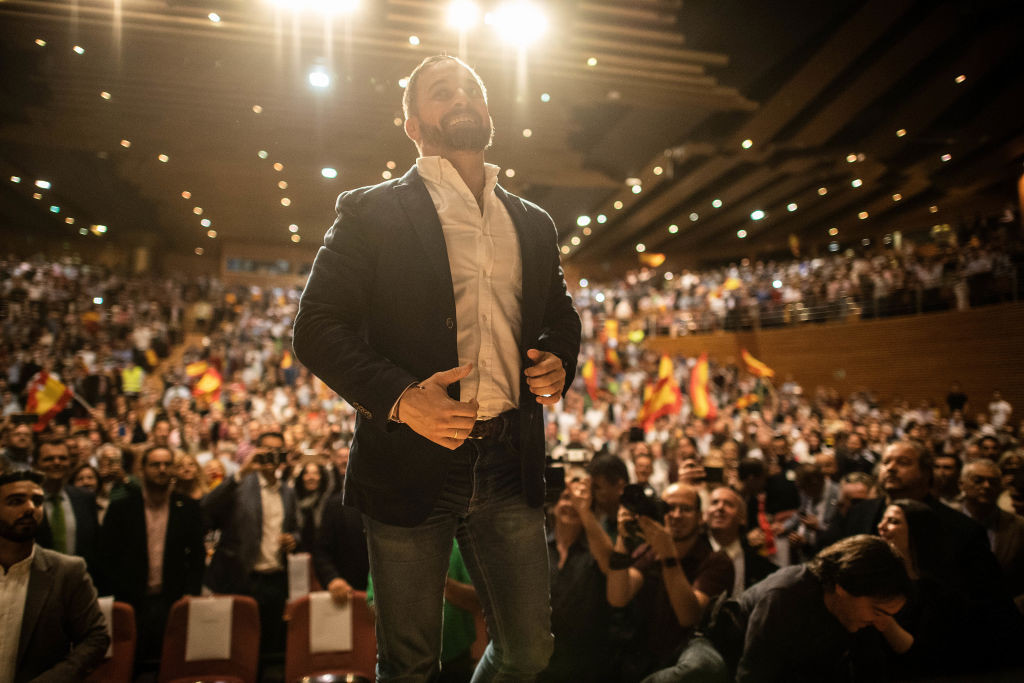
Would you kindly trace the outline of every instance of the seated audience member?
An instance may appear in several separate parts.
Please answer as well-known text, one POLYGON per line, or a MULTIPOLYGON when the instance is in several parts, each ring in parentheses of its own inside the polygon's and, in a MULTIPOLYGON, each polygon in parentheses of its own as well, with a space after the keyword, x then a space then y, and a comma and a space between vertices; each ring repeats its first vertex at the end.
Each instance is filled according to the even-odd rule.
POLYGON ((33 542, 43 519, 44 496, 41 476, 33 472, 22 470, 0 474, 0 587, 4 600, 0 610, 5 615, 0 621, 0 678, 16 683, 80 681, 102 662, 110 641, 94 587, 82 559, 39 547, 33 542))
POLYGON ((198 502, 172 489, 173 454, 167 447, 152 446, 141 455, 141 487, 133 487, 111 502, 100 535, 101 555, 105 564, 105 576, 116 599, 130 604, 134 608, 138 635, 136 657, 139 662, 159 659, 165 626, 172 604, 186 594, 200 595, 205 561, 204 531, 198 502))
POLYGON ((959 506, 961 495, 959 484, 960 479, 961 463, 958 456, 951 454, 941 453, 934 457, 932 495, 945 504, 955 508, 959 506))
POLYGON ((174 490, 179 494, 197 501, 201 500, 209 491, 209 486, 204 472, 193 455, 179 451, 175 456, 173 470, 174 490))
POLYGON ((221 534, 217 547, 206 573, 206 585, 215 592, 247 595, 253 597, 259 605, 261 630, 261 650, 266 653, 279 653, 285 650, 283 612, 288 593, 287 564, 285 556, 296 548, 299 539, 294 491, 280 481, 279 472, 284 462, 284 437, 278 432, 266 432, 257 437, 255 450, 251 452, 237 474, 227 479, 203 499, 202 506, 207 528, 220 530, 221 534))
POLYGON ((783 530, 787 533, 790 544, 792 561, 806 561, 812 558, 819 548, 818 535, 828 527, 837 513, 837 503, 839 495, 839 485, 827 478, 816 464, 802 464, 796 469, 796 484, 799 492, 800 504, 796 515, 792 516, 785 522, 783 530))
POLYGON ((609 537, 614 538, 616 533, 616 522, 621 496, 625 487, 629 482, 629 476, 627 467, 623 460, 614 455, 601 455, 593 458, 587 466, 587 471, 590 476, 594 513, 609 537))
POLYGON ((124 450, 111 443, 104 443, 97 449, 97 469, 99 473, 100 481, 99 487, 96 493, 97 497, 108 500, 120 494, 125 486, 129 485, 132 481, 125 471, 131 468, 133 461, 125 463, 125 453, 130 451, 124 450))
POLYGON ((964 467, 961 478, 961 487, 963 491, 963 500, 959 509, 986 529, 991 549, 999 564, 1006 587, 1019 609, 1024 613, 1024 517, 1000 509, 996 503, 1002 489, 1002 473, 993 461, 983 458, 973 461, 964 467))
POLYGON ((311 552, 318 536, 326 506, 329 498, 330 480, 325 468, 315 463, 307 463, 298 467, 298 471, 293 483, 295 492, 301 541, 297 548, 298 552, 311 552))
POLYGON ((713 550, 725 552, 732 561, 734 569, 734 582, 729 595, 735 596, 775 571, 779 567, 750 547, 744 532, 747 518, 746 507, 742 497, 734 490, 726 486, 718 486, 711 493, 709 506, 705 514, 708 537, 713 550))
POLYGON ((840 477, 852 471, 859 471, 868 474, 872 473, 879 460, 879 455, 867 447, 863 436, 858 433, 854 432, 847 435, 844 446, 836 452, 840 477))
POLYGON ((837 511, 833 520, 833 524, 839 520, 844 519, 853 505, 867 499, 875 497, 875 482, 871 475, 860 472, 852 472, 842 477, 839 482, 839 496, 836 502, 837 511))
POLYGON ((343 505, 343 494, 338 492, 328 498, 323 513, 319 532, 315 538, 312 549, 314 568, 319 582, 339 603, 347 600, 353 590, 366 590, 369 565, 365 534, 361 513, 355 508, 343 505))
POLYGON ((612 543, 592 512, 589 479, 584 476, 572 476, 551 511, 548 541, 552 610, 552 632, 555 638, 554 650, 546 670, 537 679, 552 683, 571 680, 614 681, 609 629, 611 620, 610 607, 606 598, 606 571, 612 543))
MULTIPOLYGON (((1018 475, 1024 473, 1024 449, 1014 451, 1008 451, 999 458, 998 465, 1003 475, 1003 491, 998 498, 998 506, 1005 511, 1020 514, 1023 513, 1014 507, 1013 496, 1017 489, 1015 482, 1018 475)), ((1020 493, 1024 495, 1024 487, 1020 487, 1020 493)), ((1024 429, 1021 436, 1024 437, 1024 429)))
POLYGON ((856 535, 825 548, 808 564, 783 568, 716 609, 704 636, 693 639, 674 667, 653 674, 644 683, 724 683, 728 681, 778 683, 874 681, 886 679, 881 667, 887 649, 902 654, 912 646, 914 638, 893 619, 904 606, 912 588, 901 557, 889 543, 872 536, 856 535))
POLYGON ((64 440, 52 439, 39 444, 36 460, 36 467, 43 475, 43 486, 45 497, 45 514, 38 538, 39 545, 71 555, 77 555, 85 559, 93 578, 97 578, 96 550, 99 523, 95 496, 89 492, 69 485, 70 469, 70 459, 64 440))
POLYGON ((789 563, 787 548, 788 542, 783 533, 783 525, 788 518, 796 513, 799 503, 799 494, 794 484, 780 471, 770 476, 763 460, 748 457, 740 461, 738 472, 739 489, 747 508, 748 543, 780 566, 789 563))
MULTIPOLYGON (((643 487, 647 495, 659 495, 660 492, 652 480, 654 473, 654 461, 652 456, 648 453, 634 454, 633 461, 635 478, 635 482, 643 487)), ((661 490, 665 487, 661 485, 661 490)))
POLYGON ((701 529, 701 504, 697 489, 688 484, 678 483, 667 487, 661 498, 667 509, 661 522, 646 516, 639 516, 620 506, 618 532, 610 560, 607 581, 607 600, 614 608, 629 605, 636 634, 624 663, 623 678, 634 681, 641 675, 671 664, 699 621, 705 608, 712 598, 731 589, 734 583, 732 560, 723 552, 715 552, 701 529), (646 551, 641 553, 642 546, 632 553, 626 538, 639 536, 646 543, 646 551))

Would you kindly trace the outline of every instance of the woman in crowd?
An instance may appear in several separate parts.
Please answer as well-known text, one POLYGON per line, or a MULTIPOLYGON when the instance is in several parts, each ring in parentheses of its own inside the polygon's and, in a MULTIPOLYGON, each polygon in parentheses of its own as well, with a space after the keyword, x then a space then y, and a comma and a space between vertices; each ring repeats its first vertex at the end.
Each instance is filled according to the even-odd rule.
POLYGON ((109 501, 109 497, 104 494, 101 485, 100 473, 97 469, 88 463, 84 463, 74 470, 69 480, 71 485, 91 492, 96 495, 96 502, 98 521, 102 523, 109 501))
POLYGON ((324 509, 328 498, 330 479, 323 466, 313 463, 307 463, 302 465, 294 481, 294 485, 298 509, 300 529, 300 542, 297 548, 298 552, 312 552, 314 541, 319 531, 324 509))
POLYGON ((205 474, 193 455, 179 452, 175 460, 175 490, 183 495, 199 500, 209 492, 209 488, 205 474))

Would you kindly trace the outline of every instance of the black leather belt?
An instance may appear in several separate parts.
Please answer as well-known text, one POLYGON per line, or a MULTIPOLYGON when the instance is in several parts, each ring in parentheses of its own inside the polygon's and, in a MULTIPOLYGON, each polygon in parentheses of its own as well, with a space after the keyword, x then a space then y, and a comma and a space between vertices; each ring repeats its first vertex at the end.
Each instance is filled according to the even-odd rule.
POLYGON ((499 438, 511 432, 512 429, 518 425, 518 409, 511 409, 495 417, 485 420, 480 420, 476 421, 467 438, 476 440, 480 439, 499 438))

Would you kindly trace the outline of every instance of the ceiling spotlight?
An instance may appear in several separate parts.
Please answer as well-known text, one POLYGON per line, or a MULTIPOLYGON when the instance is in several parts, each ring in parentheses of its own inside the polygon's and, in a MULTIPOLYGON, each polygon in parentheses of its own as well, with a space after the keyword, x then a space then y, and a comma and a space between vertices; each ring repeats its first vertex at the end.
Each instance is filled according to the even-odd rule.
POLYGON ((261 159, 265 159, 264 160, 268 158, 268 152, 265 150, 261 150, 257 152, 257 156, 261 159))
POLYGON ((528 128, 524 129, 523 129, 522 133, 523 137, 528 138, 532 137, 532 130, 528 128))
POLYGON ((582 229, 582 234, 585 236, 590 236, 592 233, 592 228, 590 227, 586 227, 582 229))
POLYGON ((299 243, 301 240, 301 236, 298 234, 293 234, 291 237, 291 241, 294 243, 299 243))
POLYGON ((579 236, 574 235, 571 239, 570 241, 573 246, 578 246, 581 242, 581 240, 579 236))
POLYGON ((952 158, 950 154, 946 153, 947 154, 944 154, 940 157, 941 161, 946 162, 950 161, 952 158))
POLYGON ((84 48, 78 45, 74 45, 73 50, 74 52, 80 55, 84 54, 85 50, 84 48))
POLYGON ((959 74, 961 75, 956 76, 954 80, 956 84, 961 84, 966 81, 966 76, 963 74, 959 74))
POLYGON ((659 176, 663 173, 663 168, 660 166, 657 166, 653 167, 652 171, 654 175, 659 176))
POLYGON ((131 144, 130 140, 125 139, 120 140, 120 145, 125 148, 130 148, 131 144))
POLYGON ((207 231, 207 237, 213 239, 217 237, 217 233, 216 230, 211 229, 207 231))
POLYGON ((585 278, 583 278, 579 280, 579 286, 583 288, 587 288, 589 285, 589 281, 585 278))
POLYGON ((421 41, 419 37, 415 35, 409 35, 408 41, 411 46, 419 46, 421 41))
POLYGON ((584 227, 590 225, 591 221, 590 217, 586 215, 581 215, 577 218, 576 222, 579 227, 584 227))
POLYGON ((102 99, 106 100, 110 100, 111 99, 111 95, 109 92, 105 91, 101 91, 100 95, 102 99))
POLYGON ((817 192, 819 196, 825 196, 828 192, 827 188, 823 186, 818 188, 817 192))
POLYGON ((181 196, 186 199, 192 198, 191 197, 191 192, 187 190, 186 190, 181 193, 181 196))
POLYGON ((158 161, 163 162, 161 163, 166 163, 170 160, 169 159, 168 155, 164 154, 161 154, 157 156, 158 161))
POLYGON ((75 219, 69 216, 65 218, 65 223, 71 225, 75 224, 75 219))
POLYGON ((790 212, 794 212, 798 209, 798 205, 796 203, 792 202, 787 205, 787 210, 790 212))
POLYGON ((544 103, 549 103, 551 98, 550 94, 545 92, 540 95, 540 101, 544 103))
POLYGON ((855 188, 857 188, 861 187, 863 183, 861 179, 859 177, 851 181, 851 186, 855 188))
POLYGON ((896 135, 897 137, 901 137, 905 136, 907 132, 906 129, 901 128, 896 131, 896 135))
POLYGON ((508 178, 514 178, 516 174, 515 170, 512 168, 507 168, 509 169, 505 169, 505 176, 508 178))
POLYGON ((829 227, 828 233, 830 236, 834 236, 838 235, 838 228, 834 227, 830 228, 829 227))
POLYGON ((598 214, 596 218, 597 222, 600 224, 604 224, 607 220, 607 216, 604 214, 598 214))
POLYGON ((210 227, 211 223, 210 219, 204 218, 202 219, 201 219, 200 223, 202 227, 210 227))
POLYGON ((668 226, 668 232, 671 234, 677 234, 679 229, 677 224, 672 224, 668 226))
POLYGON ((716 197, 711 203, 714 208, 720 208, 722 205, 722 200, 717 198, 716 197))
POLYGON ((613 208, 617 210, 621 210, 623 207, 623 202, 619 200, 616 200, 613 204, 613 208))
POLYGON ((407 87, 408 83, 408 78, 404 77, 398 80, 398 86, 403 89, 407 87))
POLYGON ((642 191, 642 186, 638 184, 639 185, 633 185, 631 188, 632 193, 635 194, 640 194, 642 191))
POLYGON ((284 167, 282 163, 278 162, 273 163, 273 169, 278 172, 282 171, 284 167))
POLYGON ((699 214, 696 212, 691 212, 689 215, 689 220, 692 222, 697 222, 699 219, 699 214))
POLYGON ((903 199, 902 194, 898 193, 896 193, 892 195, 892 200, 896 202, 897 202, 903 199))
POLYGON ((47 42, 45 40, 41 38, 37 38, 34 42, 35 42, 35 44, 41 47, 46 46, 47 42))
POLYGON ((598 62, 598 60, 594 57, 589 57, 586 62, 587 66, 592 67, 596 66, 598 62))
POLYGON ((60 213, 60 207, 56 205, 51 205, 48 210, 52 213, 60 213))
POLYGON ((51 185, 50 181, 44 180, 35 180, 35 186, 41 189, 50 189, 51 185))
POLYGON ((297 224, 290 224, 288 229, 290 233, 297 233, 299 229, 299 228, 297 224))
POLYGON ((561 253, 564 255, 568 255, 570 252, 570 247, 567 245, 563 245, 560 249, 561 253))
POLYGON ((858 217, 860 220, 864 220, 868 218, 870 214, 866 211, 862 211, 858 213, 858 217))
POLYGON ((287 197, 283 197, 280 201, 281 205, 287 207, 291 205, 291 199, 287 197))
POLYGON ((14 175, 10 176, 10 181, 13 183, 20 183, 21 181, 21 177, 19 176, 14 175))
POLYGON ((741 229, 736 232, 738 238, 742 239, 746 238, 748 234, 746 230, 742 229, 741 229))
POLYGON ((331 78, 329 74, 322 65, 317 65, 312 68, 308 75, 308 80, 311 86, 315 88, 325 89, 329 87, 331 83, 331 78))
POLYGON ((763 210, 758 209, 750 213, 750 218, 755 221, 760 220, 764 218, 766 214, 763 210))
POLYGON ((753 143, 751 139, 745 139, 741 144, 742 148, 745 149, 749 149, 752 147, 753 143))
POLYGON ((285 190, 288 186, 288 182, 281 180, 283 181, 279 181, 277 185, 278 185, 279 189, 285 190))
POLYGON ((496 29, 503 40, 524 47, 536 41, 547 30, 547 19, 541 11, 538 6, 524 0, 517 0, 503 4, 499 7, 489 16, 491 25, 496 29))
POLYGON ((479 19, 480 10, 477 4, 468 0, 455 0, 449 4, 447 18, 448 24, 454 28, 462 31, 467 30, 473 27, 478 23, 479 19))
POLYGON ((219 23, 221 22, 221 18, 217 13, 213 12, 212 12, 208 14, 208 17, 212 23, 219 23))
MULTIPOLYGON (((394 170, 396 167, 396 162, 390 160, 386 162, 386 168, 390 170, 394 170)), ((506 170, 506 175, 510 176, 511 178, 514 174, 515 173, 509 174, 506 170)))
POLYGON ((321 174, 323 178, 329 179, 333 179, 337 177, 338 173, 336 169, 332 167, 323 167, 321 170, 321 174))
POLYGON ((204 254, 204 249, 201 247, 197 247, 193 250, 195 254, 201 256, 204 254))
POLYGON ((846 161, 849 163, 853 163, 857 161, 857 155, 855 154, 848 154, 846 157, 846 161))
POLYGON ((644 243, 640 243, 636 244, 635 249, 638 253, 643 253, 646 249, 646 247, 644 243))
POLYGON ((393 125, 396 127, 401 127, 403 123, 403 121, 401 117, 395 117, 393 120, 393 125))
POLYGON ((203 211, 202 207, 197 206, 193 208, 193 213, 196 215, 202 215, 203 211))
POLYGON ((383 179, 388 180, 392 178, 392 174, 391 171, 386 170, 381 173, 383 179))
POLYGON ((933 205, 929 207, 929 212, 933 214, 938 212, 938 207, 935 205, 933 205))

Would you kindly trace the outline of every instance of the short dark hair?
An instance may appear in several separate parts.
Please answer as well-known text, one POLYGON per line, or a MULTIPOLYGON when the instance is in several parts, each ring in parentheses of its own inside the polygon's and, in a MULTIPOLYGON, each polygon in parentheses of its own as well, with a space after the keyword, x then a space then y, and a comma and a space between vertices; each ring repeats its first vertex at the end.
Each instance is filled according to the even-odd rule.
POLYGON ((264 440, 269 437, 272 438, 277 438, 284 442, 285 438, 283 433, 275 431, 267 431, 259 434, 256 440, 256 444, 259 448, 264 446, 264 440))
POLYGON ((467 69, 477 82, 485 101, 487 97, 486 88, 481 78, 473 68, 457 57, 443 54, 426 57, 412 72, 407 79, 403 95, 403 112, 405 119, 409 119, 411 115, 416 115, 418 111, 418 99, 417 84, 422 71, 435 64, 445 61, 452 61, 467 69))
POLYGON ((150 454, 158 450, 166 450, 172 456, 172 462, 175 456, 173 449, 169 446, 153 445, 145 449, 141 456, 140 463, 142 467, 146 466, 150 454))
POLYGON ((610 482, 623 481, 629 481, 629 476, 626 464, 616 455, 607 454, 594 457, 588 465, 587 470, 592 479, 601 476, 610 482))
POLYGON ((759 459, 750 457, 746 457, 739 462, 737 475, 741 482, 750 477, 763 477, 766 473, 766 467, 764 461, 759 459))
POLYGON ((44 480, 43 474, 30 470, 15 470, 0 474, 0 487, 12 483, 22 481, 29 481, 41 486, 44 480))
POLYGON ((891 598, 908 596, 911 590, 911 583, 902 559, 894 548, 886 541, 876 536, 861 534, 846 538, 823 549, 806 566, 822 583, 826 589, 833 590, 840 585, 846 592, 855 597, 891 598))

